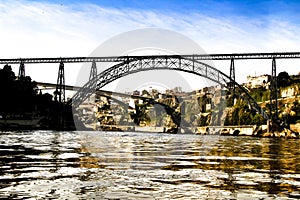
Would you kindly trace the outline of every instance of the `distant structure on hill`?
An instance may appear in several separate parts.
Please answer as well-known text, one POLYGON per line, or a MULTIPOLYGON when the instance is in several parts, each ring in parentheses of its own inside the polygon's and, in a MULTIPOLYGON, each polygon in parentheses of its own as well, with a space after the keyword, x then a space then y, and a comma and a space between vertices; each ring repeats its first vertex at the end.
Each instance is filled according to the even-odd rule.
POLYGON ((268 88, 268 87, 270 84, 271 76, 267 74, 263 74, 265 75, 255 76, 247 76, 247 82, 245 83, 246 87, 250 89, 255 88, 261 87, 262 86, 268 88))

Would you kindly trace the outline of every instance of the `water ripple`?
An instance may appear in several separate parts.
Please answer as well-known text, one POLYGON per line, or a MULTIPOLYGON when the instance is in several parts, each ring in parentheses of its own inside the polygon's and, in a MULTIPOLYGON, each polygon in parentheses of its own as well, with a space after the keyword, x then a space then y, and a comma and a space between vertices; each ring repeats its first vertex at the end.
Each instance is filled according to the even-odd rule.
POLYGON ((114 199, 247 199, 272 199, 276 198, 285 199, 299 198, 300 189, 299 140, 270 139, 266 138, 208 136, 135 133, 87 132, 72 132, 34 131, 32 132, 6 132, 0 133, 0 198, 21 199, 114 199))

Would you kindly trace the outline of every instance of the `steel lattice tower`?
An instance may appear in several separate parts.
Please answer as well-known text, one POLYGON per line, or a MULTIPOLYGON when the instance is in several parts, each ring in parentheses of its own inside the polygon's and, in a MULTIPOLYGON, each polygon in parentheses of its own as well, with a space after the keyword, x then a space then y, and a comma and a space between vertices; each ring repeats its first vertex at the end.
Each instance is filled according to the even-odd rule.
POLYGON ((270 90, 270 113, 271 119, 276 120, 278 119, 278 96, 277 83, 276 66, 276 62, 275 57, 273 57, 272 62, 272 70, 270 90))
POLYGON ((95 60, 93 60, 90 72, 89 80, 91 80, 97 76, 97 68, 95 60))
POLYGON ((23 61, 21 61, 19 68, 18 78, 21 79, 19 78, 25 77, 25 63, 24 65, 23 61))
MULTIPOLYGON (((234 62, 234 58, 231 58, 230 72, 230 76, 231 80, 232 80, 235 81, 235 71, 234 62)), ((235 84, 231 81, 230 84, 230 88, 233 92, 235 88, 235 84)))
POLYGON ((59 100, 57 101, 61 102, 65 102, 65 82, 64 67, 64 63, 62 62, 60 62, 58 74, 57 84, 56 87, 55 96, 55 100, 59 100), (57 99, 57 95, 58 95, 58 99, 57 99))

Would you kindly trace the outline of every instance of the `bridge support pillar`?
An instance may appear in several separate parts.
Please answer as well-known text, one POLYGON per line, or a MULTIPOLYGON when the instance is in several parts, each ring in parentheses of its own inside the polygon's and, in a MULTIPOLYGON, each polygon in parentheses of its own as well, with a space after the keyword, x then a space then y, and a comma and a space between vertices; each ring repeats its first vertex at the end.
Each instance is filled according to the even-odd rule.
MULTIPOLYGON (((97 77, 97 68, 95 60, 93 60, 91 67, 90 73, 89 80, 90 81, 97 77)), ((91 86, 93 90, 94 89, 95 91, 97 84, 97 82, 93 82, 95 83, 91 86)), ((94 98, 95 102, 97 100, 99 100, 99 96, 97 95, 95 95, 95 100, 94 98)), ((93 95, 89 97, 90 102, 93 98, 92 97, 93 95)))
POLYGON ((95 60, 93 60, 90 72, 89 80, 91 80, 97 76, 97 68, 95 60))
POLYGON ((61 60, 59 67, 57 83, 56 87, 56 91, 54 92, 55 96, 55 101, 61 102, 65 102, 65 81, 64 68, 64 64, 61 60))
POLYGON ((234 58, 231 58, 230 72, 230 76, 231 80, 234 80, 230 82, 230 87, 231 91, 234 91, 235 89, 235 85, 233 81, 235 81, 235 71, 234 62, 234 58))
POLYGON ((25 66, 22 60, 19 67, 18 79, 25 77, 25 66))
POLYGON ((272 120, 276 121, 278 118, 278 94, 277 83, 276 66, 276 62, 275 57, 273 57, 272 62, 272 70, 270 86, 270 115, 272 120))

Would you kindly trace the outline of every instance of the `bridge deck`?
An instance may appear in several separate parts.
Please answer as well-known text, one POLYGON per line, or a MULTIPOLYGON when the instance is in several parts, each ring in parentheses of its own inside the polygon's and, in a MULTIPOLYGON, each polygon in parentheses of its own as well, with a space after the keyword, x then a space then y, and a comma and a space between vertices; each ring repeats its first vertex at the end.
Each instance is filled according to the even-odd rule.
POLYGON ((202 54, 180 55, 160 55, 138 56, 119 56, 97 57, 67 57, 45 58, 20 58, 4 59, 0 59, 0 64, 11 64, 30 63, 61 63, 59 62, 68 63, 75 63, 94 62, 92 61, 99 62, 124 62, 130 60, 139 58, 141 59, 155 57, 155 58, 160 57, 164 58, 164 57, 168 58, 173 57, 181 57, 186 59, 199 60, 228 60, 233 59, 237 60, 248 59, 270 59, 274 58, 279 59, 300 58, 300 52, 274 52, 272 53, 244 53, 222 54, 202 54))

